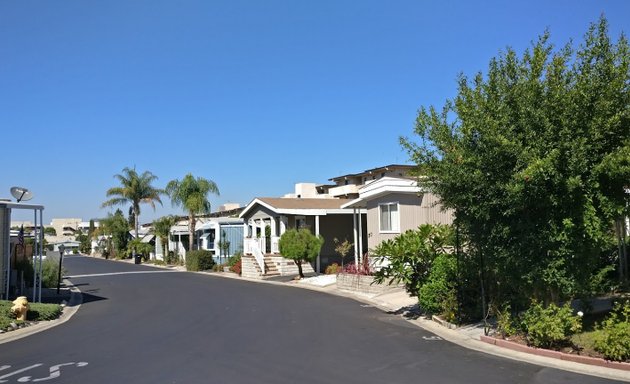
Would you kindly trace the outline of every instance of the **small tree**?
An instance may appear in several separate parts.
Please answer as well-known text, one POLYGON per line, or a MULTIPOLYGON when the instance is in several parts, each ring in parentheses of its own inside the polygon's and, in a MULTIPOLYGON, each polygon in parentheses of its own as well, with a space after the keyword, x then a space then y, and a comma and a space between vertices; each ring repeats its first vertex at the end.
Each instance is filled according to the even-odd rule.
POLYGON ((169 252, 168 245, 168 239, 170 232, 171 227, 175 225, 176 221, 176 217, 174 216, 168 215, 153 221, 152 232, 154 234, 159 238, 162 246, 163 254, 163 258, 165 262, 168 262, 168 256, 169 252))
POLYGON ((222 255, 226 257, 226 258, 230 256, 230 248, 231 242, 227 240, 227 236, 225 231, 221 231, 221 238, 218 243, 218 244, 220 252, 219 256, 222 263, 222 255))
POLYGON ((298 267, 300 279, 304 277, 302 266, 302 262, 306 261, 307 262, 314 260, 319 253, 324 242, 324 239, 320 236, 315 236, 307 229, 289 229, 281 237, 279 241, 279 248, 283 257, 294 260, 298 267))
POLYGON ((341 266, 343 270, 344 263, 344 259, 353 247, 354 244, 349 242, 346 238, 343 242, 341 242, 336 238, 333 239, 335 246, 335 252, 339 254, 341 258, 341 266))

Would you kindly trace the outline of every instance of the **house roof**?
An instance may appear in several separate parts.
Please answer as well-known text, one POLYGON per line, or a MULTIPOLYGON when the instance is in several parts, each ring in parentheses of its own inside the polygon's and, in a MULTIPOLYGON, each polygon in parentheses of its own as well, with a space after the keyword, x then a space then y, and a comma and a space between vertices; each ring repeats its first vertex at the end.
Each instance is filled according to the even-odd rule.
POLYGON ((397 193, 418 194, 423 192, 415 180, 392 177, 384 177, 363 186, 359 191, 359 198, 353 200, 343 205, 342 208, 359 208, 366 207, 367 201, 392 193, 397 193))
POLYGON ((318 215, 335 214, 345 214, 349 213, 341 209, 342 205, 350 202, 350 199, 322 198, 275 198, 263 197, 252 200, 239 216, 242 218, 258 204, 278 214, 318 215))
POLYGON ((335 181, 353 177, 360 177, 373 174, 375 173, 379 173, 393 169, 398 169, 411 170, 416 167, 412 165, 396 164, 392 164, 388 165, 366 170, 365 171, 353 174, 349 174, 336 177, 329 179, 331 181, 335 181))

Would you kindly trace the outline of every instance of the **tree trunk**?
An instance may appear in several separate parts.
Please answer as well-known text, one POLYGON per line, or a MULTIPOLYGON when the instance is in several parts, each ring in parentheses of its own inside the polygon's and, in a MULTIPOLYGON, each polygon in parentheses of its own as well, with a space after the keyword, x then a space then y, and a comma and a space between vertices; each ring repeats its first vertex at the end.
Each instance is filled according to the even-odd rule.
POLYGON ((194 239, 195 223, 195 217, 192 213, 189 216, 189 251, 193 250, 194 239))
POLYGON ((135 204, 134 203, 133 209, 134 213, 135 231, 135 238, 138 239, 139 233, 139 217, 138 219, 139 213, 139 206, 135 204))
POLYGON ((303 273, 302 266, 302 261, 300 260, 298 261, 296 261, 297 267, 298 265, 298 270, 300 278, 304 278, 305 277, 303 273))

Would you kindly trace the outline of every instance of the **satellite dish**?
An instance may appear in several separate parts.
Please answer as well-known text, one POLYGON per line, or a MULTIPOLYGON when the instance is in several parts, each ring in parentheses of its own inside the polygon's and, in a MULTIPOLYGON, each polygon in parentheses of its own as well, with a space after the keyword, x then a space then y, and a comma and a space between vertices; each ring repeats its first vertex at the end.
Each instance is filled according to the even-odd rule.
POLYGON ((27 188, 19 187, 11 187, 10 191, 13 197, 16 198, 18 203, 21 201, 27 201, 33 198, 33 194, 27 188))

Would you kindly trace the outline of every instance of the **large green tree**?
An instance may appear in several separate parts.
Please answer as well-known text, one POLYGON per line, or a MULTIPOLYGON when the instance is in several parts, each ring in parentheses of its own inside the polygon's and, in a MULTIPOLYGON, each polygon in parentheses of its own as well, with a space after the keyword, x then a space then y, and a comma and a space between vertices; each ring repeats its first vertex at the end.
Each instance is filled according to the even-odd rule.
POLYGON ((194 236, 196 221, 196 217, 201 214, 210 213, 211 205, 208 199, 209 194, 219 195, 219 190, 216 184, 211 180, 200 177, 195 178, 192 174, 188 173, 182 180, 171 180, 166 187, 166 192, 169 196, 173 205, 182 207, 188 213, 189 239, 189 250, 193 250, 194 236))
POLYGON ((441 112, 432 107, 420 109, 415 127, 416 139, 401 138, 401 142, 418 166, 421 186, 440 194, 444 207, 454 209, 457 224, 468 241, 466 251, 479 267, 483 293, 494 300, 537 299, 556 301, 583 293, 598 270, 614 263, 613 222, 627 213, 628 197, 622 188, 630 179, 630 88, 628 42, 623 34, 615 43, 608 37, 607 22, 603 17, 591 26, 577 50, 569 44, 558 50, 549 42, 549 34, 545 33, 520 57, 510 48, 491 61, 486 76, 479 73, 471 79, 460 74, 458 96, 446 102, 441 112))
POLYGON ((283 257, 294 260, 298 267, 299 276, 302 278, 304 277, 302 266, 302 262, 308 262, 314 260, 318 255, 325 240, 320 236, 316 236, 307 229, 305 227, 301 229, 290 229, 283 233, 279 241, 279 250, 283 257))
POLYGON ((106 193, 106 196, 111 198, 103 203, 102 207, 130 204, 134 219, 134 225, 135 237, 138 238, 140 207, 140 203, 149 204, 154 210, 156 201, 162 205, 160 195, 164 194, 164 190, 154 187, 152 184, 158 177, 147 170, 140 174, 134 168, 125 167, 121 173, 113 176, 120 182, 120 186, 109 188, 106 193))

